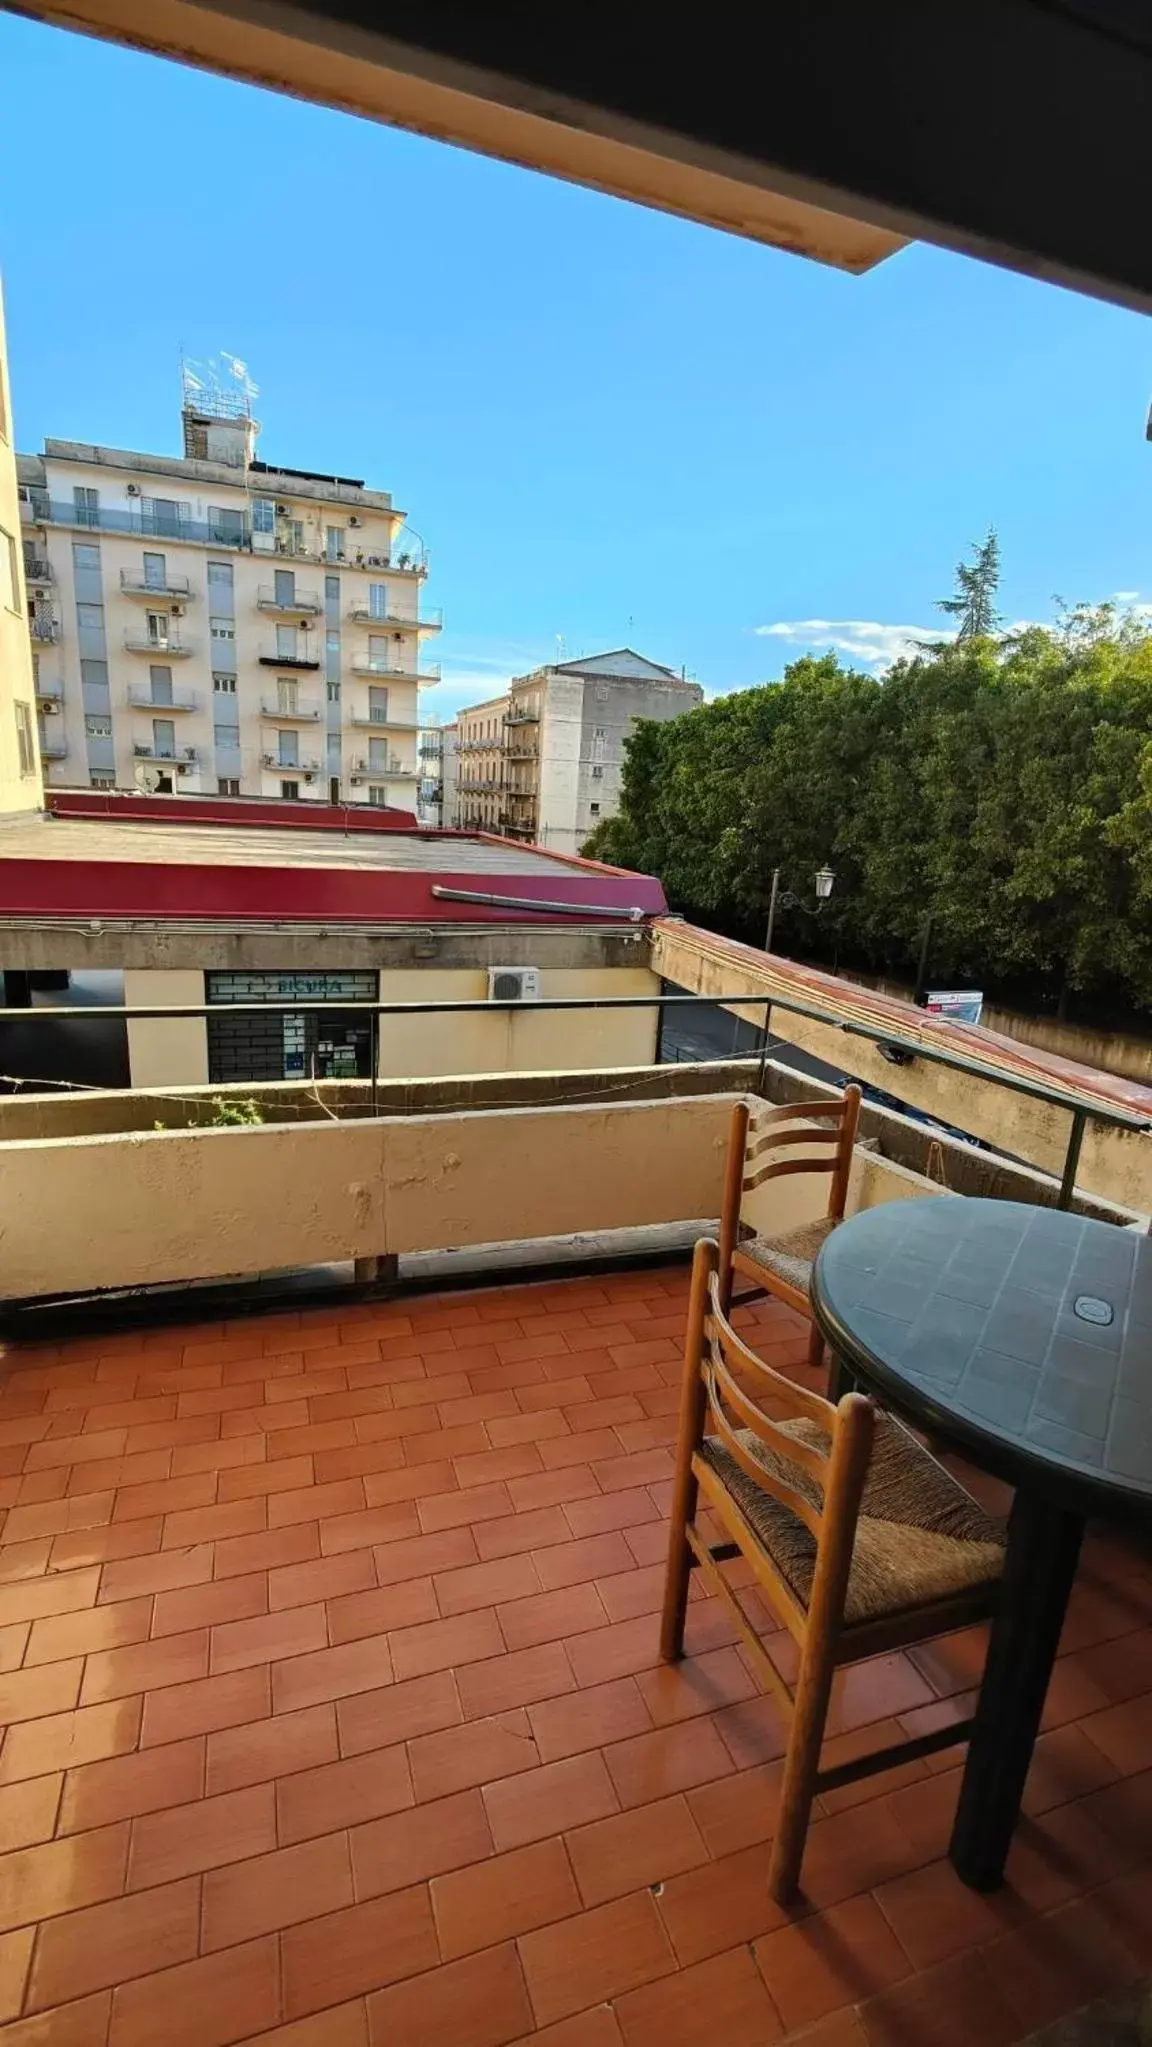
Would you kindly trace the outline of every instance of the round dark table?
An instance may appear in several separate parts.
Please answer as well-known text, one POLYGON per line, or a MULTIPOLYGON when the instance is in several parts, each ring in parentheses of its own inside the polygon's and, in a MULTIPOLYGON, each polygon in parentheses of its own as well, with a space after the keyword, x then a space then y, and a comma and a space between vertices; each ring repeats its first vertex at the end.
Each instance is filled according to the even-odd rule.
POLYGON ((851 1218, 832 1232, 815 1261, 811 1292, 814 1316, 835 1357, 837 1384, 856 1383, 934 1438, 941 1438, 1016 1488, 1008 1525, 1008 1548, 949 1854, 959 1875, 974 1889, 1001 1883, 1088 1515, 1152 1523, 1152 1239, 1061 1211, 983 1199, 941 1196, 889 1203, 851 1218))

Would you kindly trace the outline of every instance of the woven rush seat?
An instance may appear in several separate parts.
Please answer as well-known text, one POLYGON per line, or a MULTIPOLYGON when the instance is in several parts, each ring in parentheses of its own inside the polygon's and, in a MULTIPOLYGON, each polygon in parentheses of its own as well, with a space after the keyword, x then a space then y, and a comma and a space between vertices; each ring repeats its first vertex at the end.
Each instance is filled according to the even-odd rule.
POLYGON ((772 1236, 748 1238, 739 1242, 735 1250, 740 1260, 776 1275, 798 1291, 809 1293, 813 1265, 820 1248, 837 1224, 837 1217, 825 1216, 772 1236))
MULTIPOLYGON (((1005 1538, 1001 1524, 986 1515, 968 1493, 897 1421, 879 1414, 856 1532, 843 1618, 847 1626, 907 1613, 964 1590, 994 1583, 1001 1576, 1005 1538)), ((806 1608, 811 1594, 817 1542, 806 1526, 765 1488, 761 1489, 715 1437, 705 1437, 698 1454, 716 1471, 797 1599, 806 1608)), ((776 1454, 753 1430, 734 1432, 748 1455, 820 1507, 820 1489, 806 1472, 776 1454)), ((826 1454, 829 1438, 813 1420, 795 1419, 777 1424, 781 1432, 826 1454)))

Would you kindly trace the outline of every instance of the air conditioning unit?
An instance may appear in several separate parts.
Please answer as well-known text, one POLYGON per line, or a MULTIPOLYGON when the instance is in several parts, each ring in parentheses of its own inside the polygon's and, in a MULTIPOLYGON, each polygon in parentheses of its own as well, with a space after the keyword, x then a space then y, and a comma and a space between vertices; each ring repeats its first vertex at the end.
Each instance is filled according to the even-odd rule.
POLYGON ((488 999, 492 1002, 526 1002, 540 999, 540 970, 536 968, 510 968, 496 967, 488 970, 488 999))
POLYGON ((179 618, 183 616, 183 607, 177 604, 173 604, 171 608, 171 616, 174 618, 179 618))
POLYGON ((350 527, 359 527, 362 523, 359 517, 351 514, 349 517, 348 523, 350 527))
POLYGON ((290 512, 290 506, 286 503, 277 503, 275 507, 276 514, 282 516, 289 516, 290 512))
POLYGON ((137 484, 129 482, 126 487, 126 494, 130 496, 135 496, 137 497, 141 495, 140 488, 137 484))

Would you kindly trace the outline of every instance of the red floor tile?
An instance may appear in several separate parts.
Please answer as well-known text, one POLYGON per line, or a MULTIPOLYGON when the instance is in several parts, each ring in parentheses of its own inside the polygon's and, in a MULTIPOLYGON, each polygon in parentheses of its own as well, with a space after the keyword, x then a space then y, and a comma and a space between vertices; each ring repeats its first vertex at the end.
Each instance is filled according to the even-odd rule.
POLYGON ((712 2047, 720 2040, 728 2047, 758 2047, 780 2037, 781 2020, 746 1948, 738 1948, 617 1998, 614 2009, 627 2047, 712 2047))
POLYGON ((453 1960, 580 1912, 581 1900, 563 1844, 555 1838, 528 1845, 432 1879, 431 1894, 441 1952, 446 1960, 453 1960))
POLYGON ((709 1850, 684 1798, 676 1796, 573 1829, 565 1836, 569 1854, 584 1905, 594 1906, 638 1889, 665 1884, 668 1879, 709 1860, 709 1850))
POLYGON ((675 1960, 650 1893, 642 1892, 524 1936, 518 1945, 537 2025, 545 2025, 597 2003, 623 1996, 626 1992, 673 1972, 675 1960))
POLYGON ((450 2040, 454 2047, 504 2047, 530 2028, 532 2015, 517 1954, 513 1945, 504 1945, 442 1967, 409 1982, 373 1994, 368 2001, 369 2031, 372 2047, 438 2047, 450 2040))

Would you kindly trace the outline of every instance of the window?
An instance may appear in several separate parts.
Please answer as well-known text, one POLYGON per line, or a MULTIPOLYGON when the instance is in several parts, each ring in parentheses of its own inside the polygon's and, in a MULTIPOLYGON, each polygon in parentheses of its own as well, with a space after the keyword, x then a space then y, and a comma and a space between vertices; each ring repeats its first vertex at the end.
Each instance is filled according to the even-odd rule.
POLYGON ((275 529, 275 505, 273 499, 257 497, 252 500, 252 528, 255 533, 273 534, 275 529))
POLYGON ((16 540, 6 530, 0 529, 0 604, 12 611, 18 611, 20 586, 16 540))
POLYGON ((595 780, 603 780, 603 767, 599 765, 594 765, 591 769, 591 778, 595 780))
POLYGON ((289 715, 297 714, 298 707, 298 684, 295 678, 280 677, 277 681, 277 704, 280 712, 289 715))
POLYGON ((605 740, 607 735, 607 728, 599 727, 594 727, 593 739, 601 741, 605 740))
POLYGON ((77 612, 77 624, 80 632, 104 632, 104 608, 102 604, 78 603, 76 608, 77 612))
POLYGON ((218 594, 222 601, 230 602, 233 589, 234 577, 233 563, 227 562, 209 561, 207 565, 207 578, 210 598, 218 594))
POLYGON ((609 689, 607 685, 601 684, 596 686, 595 691, 595 699, 602 702, 609 700, 609 689))
POLYGON ((373 738, 369 742, 369 768, 378 771, 386 771, 388 766, 388 744, 386 740, 373 738))
POLYGON ((166 587, 166 557, 161 553, 145 551, 143 557, 144 583, 147 588, 163 591, 166 587))
POLYGON ((214 671, 212 677, 214 694, 236 695, 237 686, 236 676, 214 671))
POLYGON ((219 641, 235 641, 235 628, 233 618, 222 615, 212 615, 210 619, 210 635, 212 639, 219 641))
POLYGON ((338 561, 343 559, 344 545, 344 529, 337 526, 328 526, 325 530, 325 556, 328 561, 338 561))
POLYGON ((589 805, 589 811, 591 816, 600 816, 600 806, 599 802, 591 802, 589 805))
POLYGON ((149 671, 150 679, 150 692, 153 702, 160 704, 173 704, 172 670, 169 666, 150 665, 149 671))
POLYGON ((325 597, 327 602, 338 602, 340 593, 340 579, 337 575, 327 574, 325 578, 325 597))
POLYGON ((99 495, 96 488, 82 486, 73 486, 74 516, 78 525, 96 526, 99 522, 99 495))
POLYGON ((297 767, 299 763, 299 743, 298 734, 294 731, 280 731, 278 735, 278 763, 283 766, 297 767))
POLYGON ((106 716, 87 714, 84 721, 86 735, 91 738, 111 738, 113 730, 111 717, 106 716))
POLYGON ((299 783, 295 780, 282 780, 280 784, 280 796, 285 799, 297 799, 299 795, 299 783))
POLYGON ((101 566, 100 548, 98 544, 74 542, 72 546, 74 569, 78 574, 88 571, 99 573, 101 566))
POLYGON ((162 535, 179 536, 181 521, 181 505, 178 501, 165 498, 143 497, 142 504, 144 530, 162 535))
POLYGON ((298 652, 298 628, 290 625, 276 625, 276 656, 287 659, 296 659, 298 652))
POLYGON ((275 570, 274 575, 274 598, 277 605, 291 607, 295 602, 295 571, 275 570))
POLYGON ((234 752, 238 750, 239 744, 239 734, 237 726, 215 724, 213 730, 214 743, 216 748, 234 752))
POLYGON ((115 771, 102 771, 92 770, 90 774, 90 785, 93 789, 110 790, 115 788, 115 771))
POLYGON ((231 545, 241 545, 245 537, 245 518, 242 510, 228 507, 208 506, 209 537, 213 542, 231 545))
POLYGON ((329 778, 329 801, 334 804, 339 804, 341 800, 341 788, 339 776, 334 776, 329 778))
POLYGON ((369 655, 369 666, 374 669, 386 670, 389 664, 388 657, 388 639, 386 635, 376 634, 370 634, 368 643, 369 655))
POLYGON ((154 718, 152 722, 153 742, 153 753, 159 757, 174 758, 176 749, 175 740, 175 721, 154 718))
POLYGON ((369 611, 372 617, 382 618, 388 615, 388 591, 387 586, 381 583, 372 583, 369 587, 369 611))
POLYGON ((370 784, 368 790, 369 804, 380 806, 387 806, 387 790, 385 786, 370 784))
POLYGON ((340 702, 341 686, 339 680, 328 679, 326 686, 327 702, 332 703, 340 702))
POLYGON ((386 723, 388 719, 389 690, 385 687, 369 686, 369 717, 373 723, 386 723))
POLYGON ((146 614, 147 639, 150 645, 161 647, 168 647, 170 632, 170 613, 149 610, 146 614))
POLYGON ((31 706, 25 701, 15 701, 14 706, 19 774, 23 777, 31 777, 36 773, 37 752, 31 706))
POLYGON ((235 777, 220 777, 218 781, 218 793, 223 796, 239 797, 240 793, 240 779, 235 777))

